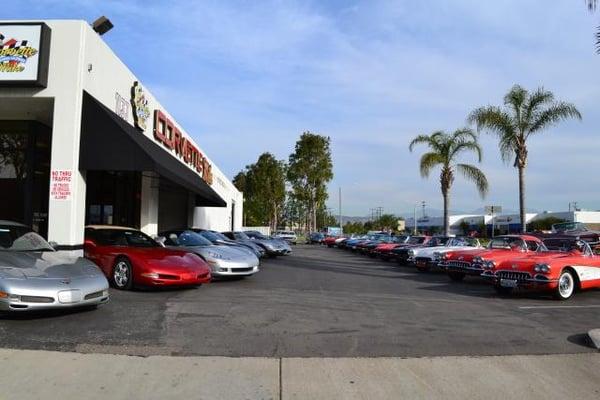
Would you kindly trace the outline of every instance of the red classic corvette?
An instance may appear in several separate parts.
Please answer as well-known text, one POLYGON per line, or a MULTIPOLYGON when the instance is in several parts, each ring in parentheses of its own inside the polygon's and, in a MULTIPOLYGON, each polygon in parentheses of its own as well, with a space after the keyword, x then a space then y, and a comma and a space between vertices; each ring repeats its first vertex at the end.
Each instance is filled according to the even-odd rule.
POLYGON ((493 238, 485 249, 464 250, 445 253, 439 266, 447 271, 448 275, 453 281, 462 281, 466 275, 480 276, 484 272, 483 264, 490 263, 496 265, 505 260, 517 257, 523 257, 541 250, 546 250, 542 241, 537 237, 529 235, 504 235, 493 238))
POLYGON ((134 285, 147 286, 197 286, 211 281, 210 267, 197 255, 182 250, 170 249, 163 247, 151 238, 140 231, 130 228, 110 226, 88 226, 85 231, 84 256, 97 264, 113 285, 118 289, 131 289, 134 285))
POLYGON ((386 261, 390 260, 395 257, 393 250, 400 248, 408 248, 425 245, 432 238, 429 236, 397 236, 398 240, 394 243, 383 243, 375 248, 375 252, 382 260, 386 261))
POLYGON ((507 259, 495 265, 491 263, 484 264, 483 277, 491 281, 498 293, 506 295, 519 288, 539 290, 552 293, 559 300, 569 299, 576 291, 581 289, 600 288, 600 256, 595 255, 587 242, 569 236, 561 237, 557 237, 545 239, 544 244, 550 250, 538 252, 529 256, 507 259))
POLYGON ((330 248, 335 246, 337 238, 338 239, 340 238, 337 236, 327 236, 322 240, 322 244, 323 244, 330 248))

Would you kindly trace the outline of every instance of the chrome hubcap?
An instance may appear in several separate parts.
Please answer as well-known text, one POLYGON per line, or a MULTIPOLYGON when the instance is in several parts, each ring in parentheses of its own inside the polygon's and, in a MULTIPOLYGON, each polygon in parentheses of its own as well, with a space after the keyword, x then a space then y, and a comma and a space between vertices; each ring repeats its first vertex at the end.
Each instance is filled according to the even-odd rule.
POLYGON ((559 280, 559 291, 561 296, 567 298, 565 297, 569 297, 572 293, 574 288, 574 284, 573 279, 571 275, 567 273, 566 273, 562 275, 561 276, 559 280))
POLYGON ((122 261, 115 266, 114 273, 114 280, 116 285, 120 287, 122 287, 126 285, 128 281, 129 277, 128 276, 128 267, 126 263, 122 261))

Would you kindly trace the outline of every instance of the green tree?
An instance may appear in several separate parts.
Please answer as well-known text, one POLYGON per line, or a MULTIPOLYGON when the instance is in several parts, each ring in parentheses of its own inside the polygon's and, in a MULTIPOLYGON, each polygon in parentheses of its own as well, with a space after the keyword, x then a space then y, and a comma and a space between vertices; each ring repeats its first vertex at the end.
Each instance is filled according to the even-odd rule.
POLYGON ((398 222, 399 218, 392 214, 382 214, 375 222, 375 226, 382 230, 396 230, 398 226, 398 222))
POLYGON ((424 144, 429 147, 429 151, 423 154, 420 161, 420 173, 423 178, 427 178, 432 170, 437 166, 441 167, 440 180, 444 211, 444 234, 449 235, 449 217, 448 212, 450 191, 457 172, 474 183, 480 195, 484 197, 488 190, 488 182, 483 172, 472 164, 456 163, 457 156, 466 151, 475 152, 480 163, 482 158, 482 150, 477 140, 477 135, 470 129, 466 128, 457 130, 450 135, 440 130, 429 135, 419 135, 412 140, 409 146, 411 153, 417 144, 424 144))
POLYGON ((485 130, 497 136, 499 140, 499 148, 502 159, 507 163, 513 160, 513 166, 518 169, 520 215, 522 232, 526 232, 525 199, 525 171, 527 166, 528 156, 527 140, 533 135, 539 133, 561 121, 572 118, 581 119, 581 114, 573 104, 556 100, 553 93, 540 88, 531 93, 519 85, 515 85, 504 97, 504 107, 490 106, 482 107, 473 111, 468 118, 469 122, 476 124, 478 131, 485 130))
POLYGON ((551 216, 541 219, 534 220, 529 223, 529 231, 538 231, 551 230, 552 225, 559 223, 567 222, 566 220, 551 216))
POLYGON ((304 205, 307 217, 307 230, 312 231, 316 229, 317 225, 317 210, 324 205, 327 198, 327 184, 333 177, 333 169, 330 146, 330 138, 308 132, 304 132, 296 143, 295 150, 289 157, 287 177, 291 185, 294 197, 304 205))
POLYGON ((247 166, 245 170, 237 174, 234 178, 233 182, 237 189, 244 192, 245 201, 244 204, 245 224, 250 225, 268 225, 273 229, 277 229, 279 220, 284 211, 283 209, 285 202, 285 163, 276 159, 271 153, 263 153, 259 157, 256 163, 247 166))

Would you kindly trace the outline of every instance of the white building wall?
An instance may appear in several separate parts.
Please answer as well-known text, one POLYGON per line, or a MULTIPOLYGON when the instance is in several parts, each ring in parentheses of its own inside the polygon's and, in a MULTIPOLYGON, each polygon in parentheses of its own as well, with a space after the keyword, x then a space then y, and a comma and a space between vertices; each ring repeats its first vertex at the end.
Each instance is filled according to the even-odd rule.
MULTIPOLYGON (((10 87, 0 88, 0 97, 45 98, 54 98, 54 113, 52 127, 52 170, 69 170, 73 172, 72 195, 69 200, 49 200, 49 239, 63 245, 79 245, 83 243, 83 230, 85 218, 85 177, 79 173, 79 146, 83 89, 89 93, 111 110, 115 110, 117 92, 129 103, 131 87, 138 79, 91 28, 87 22, 71 20, 50 20, 46 21, 1 21, 6 22, 45 22, 51 29, 48 88, 28 88, 10 87)), ((214 180, 212 187, 228 204, 228 208, 195 208, 193 222, 211 229, 225 230, 230 228, 231 205, 236 202, 235 228, 240 229, 242 224, 243 196, 207 156, 196 143, 195 145, 211 163, 214 180)), ((158 202, 146 198, 142 205, 142 228, 146 233, 155 234, 158 202)), ((149 110, 159 109, 173 121, 187 138, 194 142, 192 136, 181 127, 141 82, 149 102, 149 110)), ((153 114, 149 120, 145 135, 153 139, 153 114)), ((133 125, 133 117, 130 105, 126 120, 133 125)), ((146 184, 144 193, 149 194, 149 189, 146 184)), ((181 159, 172 154, 176 158, 183 163, 181 159)))

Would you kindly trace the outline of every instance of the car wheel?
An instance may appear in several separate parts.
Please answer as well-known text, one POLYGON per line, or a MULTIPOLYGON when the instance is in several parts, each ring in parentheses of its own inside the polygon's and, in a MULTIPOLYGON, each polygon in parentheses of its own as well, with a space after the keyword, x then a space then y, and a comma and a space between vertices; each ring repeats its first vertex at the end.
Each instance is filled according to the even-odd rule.
POLYGON ((448 275, 452 281, 460 282, 461 281, 464 279, 466 274, 465 273, 457 272, 448 272, 448 275))
POLYGON ((508 296, 512 294, 513 290, 513 288, 509 288, 498 285, 494 285, 494 288, 498 295, 503 296, 508 296))
POLYGON ((133 286, 133 272, 131 264, 127 259, 123 258, 119 258, 115 263, 111 276, 111 280, 115 288, 122 290, 130 290, 133 286))
POLYGON ((563 270, 560 275, 558 281, 558 285, 554 294, 554 297, 559 300, 566 300, 572 297, 575 291, 576 285, 575 277, 573 275, 572 271, 568 270, 563 270))

